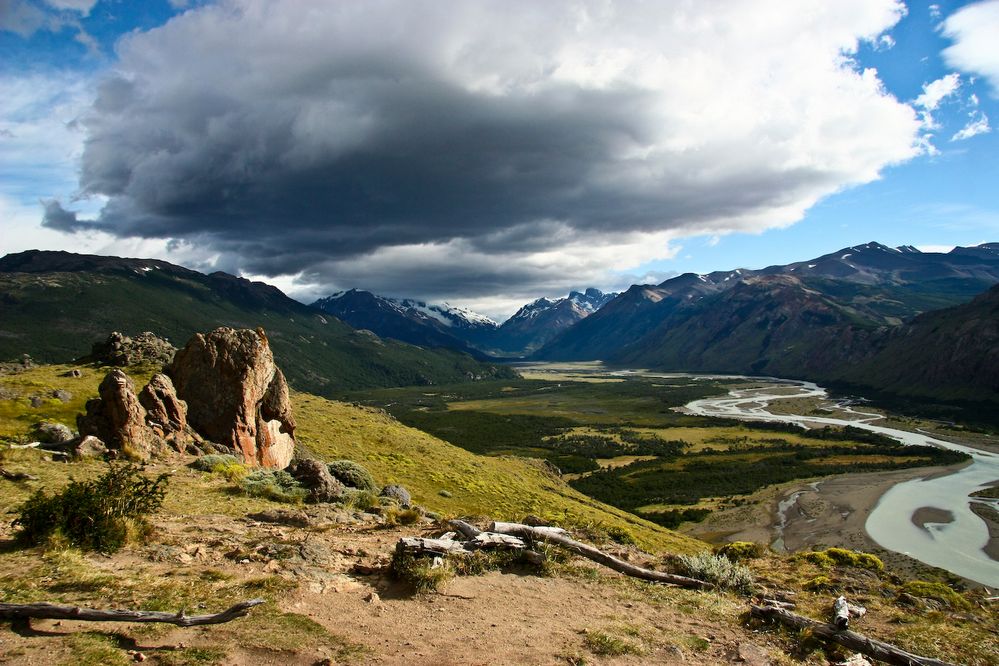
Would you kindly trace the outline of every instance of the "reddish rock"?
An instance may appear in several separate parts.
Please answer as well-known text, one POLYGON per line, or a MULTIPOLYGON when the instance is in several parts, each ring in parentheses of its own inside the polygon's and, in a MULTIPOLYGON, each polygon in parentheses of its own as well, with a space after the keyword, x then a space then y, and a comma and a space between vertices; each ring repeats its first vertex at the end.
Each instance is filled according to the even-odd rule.
POLYGON ((294 453, 294 422, 285 378, 275 364, 266 336, 262 330, 219 328, 206 335, 197 333, 182 350, 178 351, 173 361, 165 370, 172 380, 178 397, 188 404, 187 421, 202 437, 230 448, 251 464, 281 469, 288 465, 294 453))
POLYGON ((145 424, 146 411, 140 403, 136 395, 133 381, 123 371, 115 369, 109 372, 99 387, 100 398, 88 401, 86 407, 87 413, 78 417, 78 427, 81 437, 94 436, 101 440, 112 450, 122 452, 131 457, 148 459, 162 447, 162 440, 145 424))
POLYGON ((159 429, 164 436, 171 433, 184 431, 187 426, 187 404, 178 398, 173 383, 167 375, 159 373, 151 378, 149 383, 143 388, 138 397, 139 401, 146 410, 146 423, 155 429, 159 429))

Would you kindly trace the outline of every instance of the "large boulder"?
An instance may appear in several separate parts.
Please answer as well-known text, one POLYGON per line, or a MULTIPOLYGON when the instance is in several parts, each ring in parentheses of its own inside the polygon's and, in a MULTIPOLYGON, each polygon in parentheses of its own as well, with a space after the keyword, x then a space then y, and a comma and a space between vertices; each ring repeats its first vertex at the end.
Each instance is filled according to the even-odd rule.
POLYGON ((109 372, 99 387, 100 398, 88 401, 86 405, 87 414, 78 416, 77 423, 81 438, 93 436, 103 441, 109 448, 134 458, 148 459, 162 448, 163 441, 146 425, 146 411, 137 397, 133 381, 121 370, 116 369, 109 372))
POLYGON ((73 440, 75 436, 70 428, 59 422, 39 422, 34 429, 34 434, 37 438, 39 442, 49 444, 64 444, 73 440))
POLYGON ((188 404, 187 423, 204 438, 228 447, 251 464, 280 469, 287 467, 293 457, 295 444, 293 433, 295 428, 286 380, 275 364, 264 330, 220 328, 206 335, 198 333, 176 354, 172 363, 164 369, 173 382, 177 397, 188 404))
POLYGON ((144 332, 134 337, 127 336, 120 332, 115 331, 110 334, 106 340, 94 344, 88 360, 106 365, 122 367, 143 363, 148 363, 160 365, 171 362, 176 350, 167 340, 157 336, 151 332, 144 332))
POLYGON ((341 498, 344 493, 344 487, 330 472, 326 464, 321 461, 313 459, 306 459, 298 462, 289 470, 293 477, 305 488, 309 491, 308 501, 316 503, 332 502, 341 498))

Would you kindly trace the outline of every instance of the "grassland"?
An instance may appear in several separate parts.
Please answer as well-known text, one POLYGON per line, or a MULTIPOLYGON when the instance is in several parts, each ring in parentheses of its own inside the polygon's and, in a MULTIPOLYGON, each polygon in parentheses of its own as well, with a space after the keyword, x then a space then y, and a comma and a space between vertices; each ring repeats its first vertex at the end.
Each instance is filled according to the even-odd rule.
MULTIPOLYGON (((647 549, 689 552, 705 547, 700 542, 674 534, 633 514, 598 502, 574 489, 537 459, 477 455, 401 423, 381 409, 339 402, 295 391, 292 398, 298 427, 296 434, 299 443, 323 459, 353 459, 369 469, 381 485, 397 483, 409 488, 415 500, 429 510, 446 515, 482 515, 501 520, 518 520, 531 513, 560 521, 597 528, 626 530, 647 549)), ((30 441, 34 424, 42 420, 58 421, 72 428, 87 399, 94 397, 104 370, 84 367, 80 378, 65 376, 73 366, 39 366, 23 372, 0 376, 0 387, 14 397, 0 402, 0 440, 30 441), (68 402, 48 398, 38 407, 31 407, 30 396, 51 395, 57 390, 71 391, 73 398, 68 402)), ((164 512, 179 515, 193 509, 235 516, 261 510, 266 501, 236 493, 231 485, 180 466, 172 468, 171 492, 167 496, 164 512)), ((69 473, 81 479, 96 476, 104 467, 102 463, 86 462, 70 464, 33 460, 29 466, 39 478, 37 483, 0 485, 0 504, 11 507, 25 500, 35 486, 61 486, 69 473)), ((139 367, 136 381, 144 381, 153 370, 139 367)), ((8 458, 35 454, 8 451, 8 458)), ((492 390, 481 387, 468 390, 492 390)))
MULTIPOLYGON (((186 629, 168 627, 41 621, 28 627, 0 624, 0 653, 5 664, 133 664, 140 652, 148 663, 174 665, 281 663, 442 663, 455 660, 472 643, 500 663, 600 663, 607 657, 625 663, 677 660, 708 664, 728 663, 741 644, 754 642, 777 664, 818 664, 845 658, 793 633, 743 623, 747 600, 733 593, 680 590, 623 578, 574 560, 552 566, 546 579, 517 570, 455 580, 444 594, 416 598, 385 576, 355 574, 356 564, 376 565, 402 534, 440 534, 440 525, 401 528, 368 523, 312 527, 273 526, 247 519, 248 513, 288 506, 241 494, 222 476, 193 471, 180 456, 151 464, 149 474, 171 474, 165 504, 147 540, 108 557, 59 547, 19 549, 8 525, 0 525, 0 602, 50 601, 91 606, 214 613, 237 600, 260 596, 269 602, 233 624, 186 629), (266 555, 276 547, 317 554, 314 559, 266 555)), ((402 482, 427 509, 448 515, 480 514, 499 519, 540 512, 577 528, 624 529, 649 551, 690 552, 705 546, 578 493, 536 460, 475 454, 405 425, 381 409, 293 393, 299 440, 317 456, 355 459, 371 470, 379 483, 402 482)), ((794 592, 799 612, 825 618, 831 597, 844 591, 869 607, 861 631, 931 656, 979 666, 997 662, 999 646, 993 631, 997 613, 978 593, 956 592, 938 583, 914 585, 891 574, 809 562, 769 552, 748 564, 763 587, 794 592), (914 607, 902 602, 901 592, 934 595, 914 607)), ((94 393, 102 372, 86 370, 81 378, 64 377, 65 367, 42 367, 0 378, 0 387, 19 396, 1 401, 0 440, 28 439, 34 419, 55 419, 72 426, 76 410, 94 393), (30 395, 61 389, 73 391, 72 399, 31 406, 30 395)), ((13 508, 37 488, 58 489, 72 476, 87 479, 105 470, 102 461, 62 463, 35 449, 2 449, 2 466, 34 474, 37 481, 0 481, 0 507, 13 508)), ((690 449, 721 457, 727 447, 785 436, 725 424, 714 430, 695 421, 685 427, 573 425, 568 435, 605 435, 622 447, 632 439, 700 432, 690 449)), ((611 543, 633 561, 660 568, 667 560, 611 543)), ((466 389, 476 399, 489 399, 505 387, 482 385, 466 389)), ((821 450, 824 442, 804 438, 793 442, 821 450)))
MULTIPOLYGON (((777 483, 846 472, 876 471, 959 462, 963 456, 930 448, 903 448, 892 440, 857 430, 828 429, 805 431, 791 425, 748 423, 684 415, 673 409, 693 400, 727 392, 732 383, 721 380, 629 375, 610 377, 585 364, 549 372, 535 367, 526 372, 526 379, 427 389, 401 388, 354 394, 356 398, 385 408, 401 421, 478 454, 543 458, 560 469, 574 488, 594 498, 673 528, 682 521, 702 518, 721 503, 777 483)), ((747 380, 732 380, 741 386, 747 380)))

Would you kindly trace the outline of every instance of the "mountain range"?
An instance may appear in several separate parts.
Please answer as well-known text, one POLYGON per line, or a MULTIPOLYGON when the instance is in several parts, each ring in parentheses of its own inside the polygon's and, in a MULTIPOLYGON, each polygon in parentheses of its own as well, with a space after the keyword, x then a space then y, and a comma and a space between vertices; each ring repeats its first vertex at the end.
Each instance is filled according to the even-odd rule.
MULTIPOLYGON (((958 339, 939 334, 929 335, 927 322, 955 322, 959 318, 975 318, 981 328, 988 319, 988 299, 933 315, 924 314, 966 303, 999 282, 999 244, 991 243, 939 253, 925 253, 911 247, 890 248, 875 242, 834 252, 812 260, 762 269, 681 275, 657 285, 635 285, 590 316, 556 336, 533 355, 537 360, 581 360, 600 359, 616 364, 682 371, 761 374, 818 380, 844 380, 854 384, 902 394, 967 399, 999 399, 999 386, 956 376, 942 385, 929 374, 912 373, 890 376, 886 369, 921 365, 928 354, 948 357, 958 339), (904 341, 917 338, 924 340, 923 347, 904 341)), ((966 326, 955 325, 955 331, 963 331, 965 349, 982 349, 966 326)), ((986 355, 980 360, 986 367, 978 377, 993 376, 995 357, 986 355)))
POLYGON ((280 363, 296 387, 327 395, 349 389, 410 384, 435 384, 515 374, 495 360, 502 357, 550 361, 601 360, 616 365, 678 371, 768 375, 815 380, 892 395, 937 400, 999 403, 999 242, 956 248, 946 254, 868 242, 810 260, 756 270, 739 269, 702 274, 686 273, 654 285, 635 285, 620 294, 605 294, 596 289, 572 292, 565 298, 534 300, 501 324, 463 308, 380 296, 356 289, 331 295, 308 306, 293 300, 274 287, 219 272, 207 275, 162 261, 31 251, 0 258, 0 360, 28 353, 43 361, 64 361, 85 355, 92 343, 116 329, 131 335, 148 329, 181 344, 193 333, 222 325, 266 328, 280 363))
POLYGON ((582 292, 574 291, 564 298, 541 298, 525 305, 501 325, 482 315, 446 304, 436 305, 409 299, 394 299, 355 289, 337 293, 314 302, 311 306, 334 316, 356 328, 370 330, 378 335, 432 348, 443 347, 461 350, 479 358, 521 356, 531 353, 542 346, 554 336, 596 311, 618 294, 604 294, 593 287, 582 292))
POLYGON ((181 346, 196 332, 227 326, 239 328, 265 328, 276 358, 294 388, 328 396, 345 390, 385 386, 453 383, 489 377, 509 377, 515 374, 504 366, 480 361, 453 349, 427 349, 360 331, 286 296, 278 288, 220 272, 207 275, 158 260, 120 258, 34 250, 0 257, 0 360, 12 359, 26 353, 43 362, 65 362, 88 354, 92 344, 116 330, 131 335, 149 330, 181 346))

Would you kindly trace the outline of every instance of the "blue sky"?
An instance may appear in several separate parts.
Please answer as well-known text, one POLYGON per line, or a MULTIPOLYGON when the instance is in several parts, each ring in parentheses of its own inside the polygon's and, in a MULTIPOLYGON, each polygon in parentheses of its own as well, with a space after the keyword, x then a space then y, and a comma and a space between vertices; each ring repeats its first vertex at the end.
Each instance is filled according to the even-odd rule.
POLYGON ((999 23, 999 2, 804 1, 794 5, 768 0, 645 9, 627 3, 525 3, 508 12, 499 3, 391 2, 347 12, 340 5, 250 0, 215 3, 108 0, 0 0, 0 252, 42 248, 160 257, 200 269, 223 269, 269 280, 302 300, 350 287, 467 305, 501 319, 526 300, 593 285, 610 290, 675 274, 789 263, 869 241, 934 248, 999 241, 999 57, 992 45, 999 23))
POLYGON ((923 86, 955 72, 960 74, 960 89, 943 101, 933 116, 940 125, 931 142, 940 153, 921 156, 903 164, 886 168, 880 180, 832 195, 811 208, 800 222, 786 229, 771 230, 760 234, 735 234, 723 237, 705 236, 683 241, 683 249, 673 260, 649 263, 645 268, 651 272, 669 270, 703 272, 739 267, 758 268, 821 255, 843 247, 875 241, 891 246, 912 245, 926 248, 999 242, 999 135, 994 131, 999 122, 999 95, 993 83, 975 73, 962 72, 946 63, 941 52, 953 43, 940 31, 941 20, 970 2, 909 2, 908 13, 890 33, 896 44, 890 49, 863 46, 857 57, 861 67, 875 67, 886 88, 902 101, 915 100, 923 91, 923 86), (979 101, 977 109, 991 120, 991 130, 965 140, 951 141, 952 136, 968 125, 973 108, 968 101, 973 94, 979 101))

